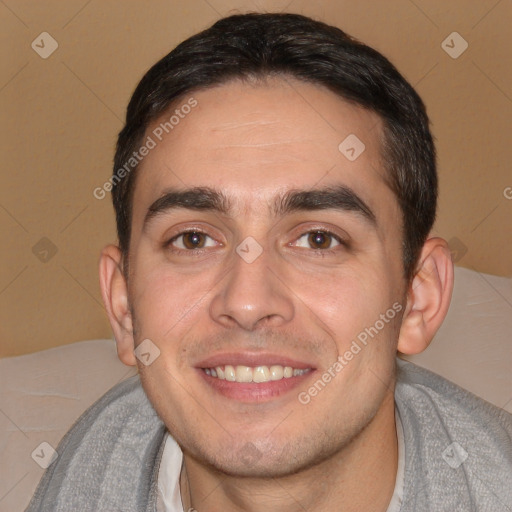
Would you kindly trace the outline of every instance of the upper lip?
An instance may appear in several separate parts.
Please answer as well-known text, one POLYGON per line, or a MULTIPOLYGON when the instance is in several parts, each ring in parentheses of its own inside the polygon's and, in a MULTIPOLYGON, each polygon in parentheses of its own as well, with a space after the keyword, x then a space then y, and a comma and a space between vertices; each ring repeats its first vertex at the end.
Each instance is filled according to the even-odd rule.
POLYGON ((198 368, 213 368, 226 365, 255 367, 262 366, 280 365, 284 367, 288 366, 297 369, 315 369, 311 363, 302 361, 282 355, 265 352, 225 352, 215 354, 203 359, 194 366, 198 368))

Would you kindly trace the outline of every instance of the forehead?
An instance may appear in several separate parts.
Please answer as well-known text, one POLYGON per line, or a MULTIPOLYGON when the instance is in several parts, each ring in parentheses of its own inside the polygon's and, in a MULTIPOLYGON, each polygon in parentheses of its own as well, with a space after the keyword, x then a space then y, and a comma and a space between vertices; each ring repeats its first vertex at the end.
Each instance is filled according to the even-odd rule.
POLYGON ((357 191, 371 204, 381 197, 392 200, 393 196, 385 183, 385 173, 381 160, 382 122, 376 114, 350 103, 323 87, 289 78, 276 78, 260 83, 232 82, 185 96, 148 128, 145 135, 155 141, 155 146, 139 165, 133 208, 134 225, 154 200, 163 194, 166 188, 208 186, 219 188, 232 197, 240 211, 256 210, 273 196, 291 189, 306 189, 342 184, 357 191))

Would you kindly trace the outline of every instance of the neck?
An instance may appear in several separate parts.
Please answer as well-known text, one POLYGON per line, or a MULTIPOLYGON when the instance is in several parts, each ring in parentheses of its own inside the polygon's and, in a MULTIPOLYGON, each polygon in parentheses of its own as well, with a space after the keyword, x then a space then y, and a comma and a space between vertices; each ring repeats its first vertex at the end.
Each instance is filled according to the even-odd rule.
POLYGON ((352 512, 363 510, 370 512, 386 512, 393 493, 398 463, 398 451, 393 396, 391 393, 372 420, 362 432, 346 446, 331 457, 314 466, 284 477, 268 479, 229 476, 204 465, 184 453, 184 464, 181 476, 181 487, 184 510, 194 509, 200 512, 219 510, 254 512, 274 512, 285 510, 296 512, 313 509, 317 512, 339 511, 352 512))

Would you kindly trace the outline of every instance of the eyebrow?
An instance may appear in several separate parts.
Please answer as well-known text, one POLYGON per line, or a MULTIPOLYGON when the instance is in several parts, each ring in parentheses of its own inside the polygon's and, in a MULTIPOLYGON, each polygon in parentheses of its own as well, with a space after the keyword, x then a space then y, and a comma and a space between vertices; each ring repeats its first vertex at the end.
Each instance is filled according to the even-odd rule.
MULTIPOLYGON (((272 214, 279 217, 293 212, 304 211, 333 210, 354 212, 373 227, 377 227, 376 215, 362 198, 355 193, 352 189, 344 185, 337 185, 320 189, 302 190, 290 190, 274 199, 270 207, 272 214)), ((185 189, 169 189, 149 207, 145 216, 143 227, 144 230, 153 218, 177 209, 187 209, 197 211, 209 211, 224 214, 230 214, 234 209, 231 201, 222 191, 209 187, 194 187, 185 189)))

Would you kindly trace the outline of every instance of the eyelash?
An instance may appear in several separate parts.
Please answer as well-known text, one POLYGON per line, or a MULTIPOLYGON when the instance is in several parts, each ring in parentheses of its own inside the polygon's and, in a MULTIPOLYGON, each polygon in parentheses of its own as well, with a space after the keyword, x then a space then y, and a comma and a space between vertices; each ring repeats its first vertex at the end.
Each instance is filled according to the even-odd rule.
POLYGON ((191 233, 204 234, 202 235, 209 236, 209 235, 200 229, 189 229, 181 232, 176 235, 166 242, 164 244, 164 248, 168 249, 172 252, 178 254, 184 254, 196 256, 202 255, 205 249, 190 249, 188 250, 172 248, 172 243, 174 242, 182 236, 191 233))
MULTIPOLYGON (((186 230, 179 233, 164 243, 164 247, 174 253, 178 254, 185 254, 195 256, 199 256, 209 249, 180 249, 172 248, 172 243, 174 242, 182 236, 191 233, 195 233, 202 234, 213 239, 205 232, 198 228, 186 230)), ((342 246, 349 248, 349 244, 344 240, 330 230, 314 228, 303 233, 296 239, 298 240, 304 236, 314 233, 321 233, 333 238, 336 241, 342 246)), ((329 249, 311 249, 315 255, 322 257, 329 254, 335 254, 337 245, 333 248, 329 249)))

